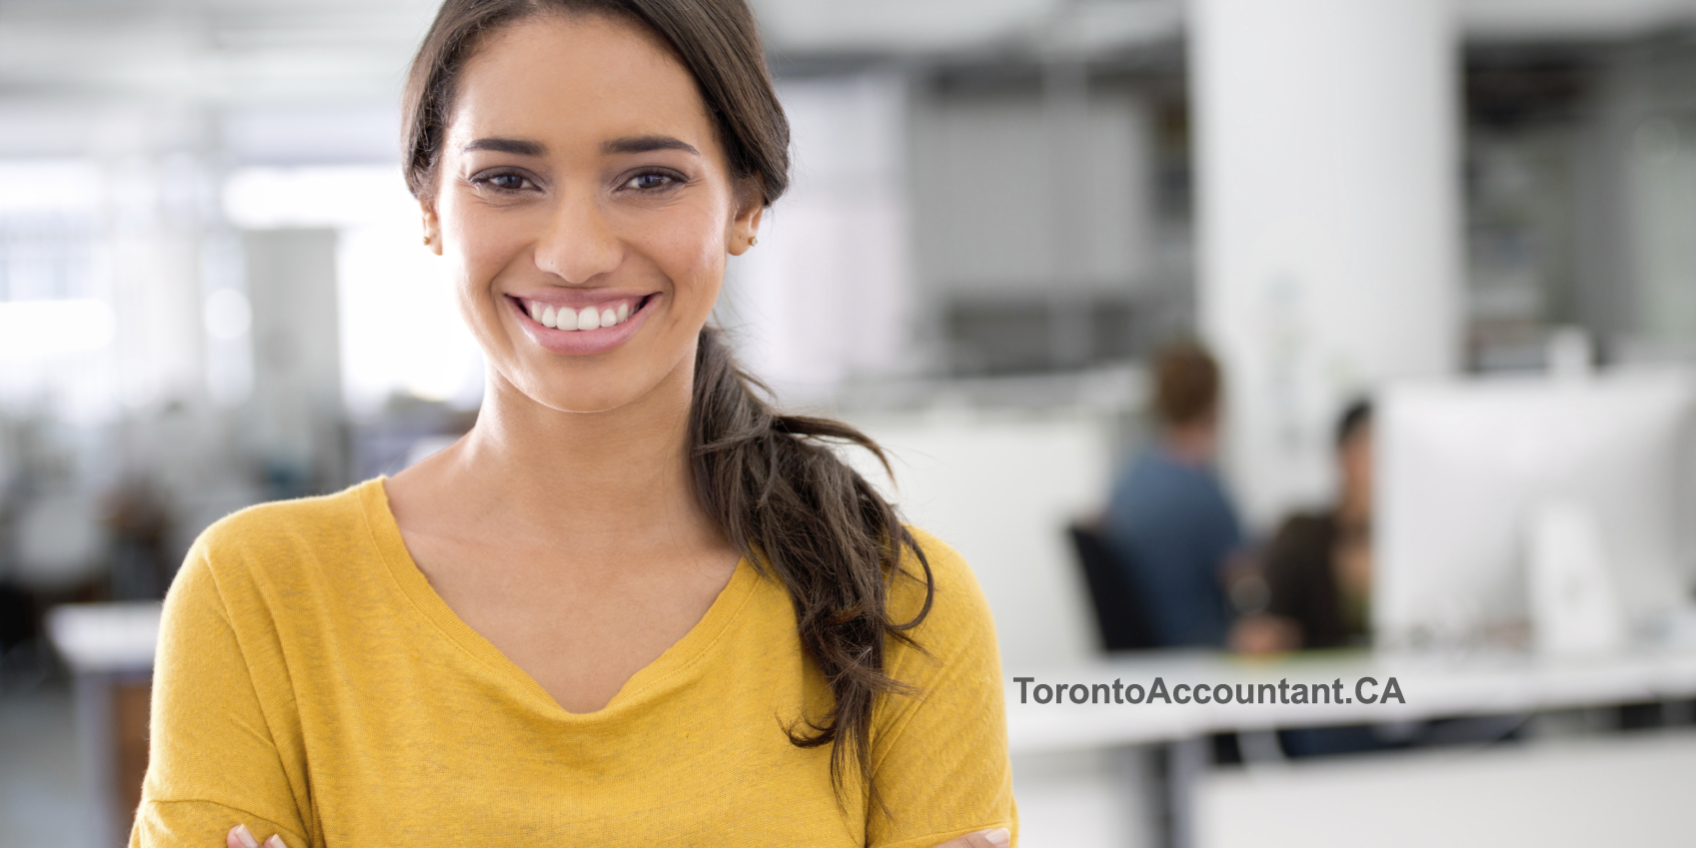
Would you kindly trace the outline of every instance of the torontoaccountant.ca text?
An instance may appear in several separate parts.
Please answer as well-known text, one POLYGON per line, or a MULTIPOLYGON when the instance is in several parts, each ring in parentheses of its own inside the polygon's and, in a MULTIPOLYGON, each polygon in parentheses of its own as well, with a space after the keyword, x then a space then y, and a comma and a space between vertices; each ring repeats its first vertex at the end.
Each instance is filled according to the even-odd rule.
POLYGON ((1289 683, 1287 677, 1276 683, 1195 684, 1183 683, 1168 687, 1162 677, 1156 677, 1146 686, 1140 683, 1124 684, 1120 678, 1109 683, 1038 683, 1034 677, 1014 677, 1020 688, 1019 703, 1058 704, 1140 704, 1160 702, 1171 704, 1266 704, 1353 704, 1407 703, 1396 677, 1389 677, 1381 684, 1375 677, 1363 676, 1354 682, 1351 694, 1345 694, 1345 684, 1338 678, 1329 683, 1289 683))

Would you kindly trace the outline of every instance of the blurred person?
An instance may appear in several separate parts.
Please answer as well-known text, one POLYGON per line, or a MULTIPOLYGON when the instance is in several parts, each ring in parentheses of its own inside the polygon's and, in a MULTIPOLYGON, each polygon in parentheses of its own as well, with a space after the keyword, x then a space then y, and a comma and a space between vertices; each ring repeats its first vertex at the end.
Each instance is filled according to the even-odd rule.
POLYGON ((1269 594, 1265 614, 1240 619, 1232 633, 1233 648, 1255 653, 1363 645, 1367 639, 1372 567, 1371 538, 1372 512, 1372 406, 1364 400, 1351 404, 1340 417, 1334 438, 1339 484, 1337 503, 1324 512, 1293 515, 1283 523, 1267 550, 1263 569, 1269 594))
MULTIPOLYGON (((1250 653, 1365 646, 1368 636, 1372 565, 1372 405, 1363 399, 1348 406, 1338 420, 1334 440, 1339 483, 1336 503, 1322 512, 1291 515, 1283 524, 1264 553, 1264 577, 1270 594, 1264 613, 1239 619, 1231 634, 1233 648, 1250 653)), ((1484 742, 1504 735, 1501 719, 1491 718, 1474 725, 1470 720, 1385 726, 1353 725, 1278 730, 1279 744, 1286 756, 1297 758, 1392 750, 1428 744, 1443 734, 1432 734, 1432 728, 1449 724, 1445 733, 1457 739, 1484 742)), ((1510 728, 1518 719, 1508 718, 1510 728)))
POLYGON ((707 324, 729 257, 753 248, 763 211, 788 185, 788 131, 744 0, 448 0, 414 61, 405 104, 406 178, 423 211, 426 245, 450 264, 458 305, 488 360, 485 406, 466 437, 391 478, 367 481, 339 494, 255 507, 218 523, 201 536, 170 590, 159 643, 149 769, 131 845, 160 846, 268 846, 590 844, 1007 846, 1016 828, 995 629, 975 577, 952 548, 900 522, 895 510, 824 441, 878 447, 843 423, 776 413, 707 324))
POLYGON ((1243 547, 1243 536, 1235 509, 1216 472, 1221 386, 1221 371, 1214 357, 1199 344, 1185 341, 1167 346, 1154 362, 1154 408, 1161 431, 1153 445, 1128 464, 1115 483, 1100 529, 1139 587, 1155 637, 1162 646, 1225 646, 1229 616, 1225 590, 1225 577, 1243 547))
MULTIPOLYGON (((1349 405, 1338 419, 1334 439, 1339 485, 1335 504, 1323 512, 1291 515, 1281 527, 1265 553, 1264 576, 1270 594, 1264 614, 1244 617, 1232 629, 1232 647, 1250 653, 1364 647, 1369 644, 1373 563, 1371 541, 1373 521, 1373 408, 1369 400, 1359 400, 1349 405)), ((1408 724, 1296 728, 1277 731, 1280 746, 1289 757, 1325 756, 1449 744, 1479 745, 1521 737, 1526 715, 1454 717, 1408 724)))

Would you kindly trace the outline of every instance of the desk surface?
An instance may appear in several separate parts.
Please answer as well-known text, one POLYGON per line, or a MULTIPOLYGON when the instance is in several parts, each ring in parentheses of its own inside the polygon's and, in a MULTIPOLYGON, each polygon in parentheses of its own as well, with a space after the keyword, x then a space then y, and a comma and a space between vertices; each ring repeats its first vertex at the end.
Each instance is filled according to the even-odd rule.
POLYGON ((1325 652, 1253 659, 1220 653, 1152 652, 1050 670, 1007 670, 1009 741, 1015 752, 1053 751, 1172 740, 1219 732, 1347 724, 1399 722, 1472 715, 1507 714, 1648 702, 1696 697, 1696 647, 1644 652, 1594 659, 1555 660, 1519 653, 1476 653, 1465 655, 1334 653, 1325 652), (1341 684, 1344 703, 1150 703, 1037 703, 1030 689, 1037 684, 1138 684, 1148 689, 1158 676, 1170 692, 1180 684, 1246 686, 1268 683, 1341 684), (1406 703, 1364 703, 1354 699, 1356 683, 1366 676, 1377 680, 1362 691, 1382 696, 1389 678, 1394 677, 1406 703), (1022 704, 1016 676, 1032 677, 1022 704))
MULTIPOLYGON (((1310 726, 1411 721, 1454 716, 1522 713, 1696 697, 1696 645, 1673 650, 1645 651, 1588 660, 1555 660, 1519 653, 1476 653, 1456 655, 1321 652, 1269 658, 1248 658, 1211 652, 1148 652, 1061 668, 1005 671, 1010 744, 1016 752, 1067 750, 1182 739, 1210 733, 1310 726), (1287 683, 1341 685, 1344 703, 1154 703, 1145 698, 1142 703, 1036 703, 1033 689, 1038 685, 1138 684, 1148 690, 1159 677, 1173 696, 1180 685, 1247 686, 1287 683), (1357 682, 1367 676, 1377 680, 1365 693, 1381 695, 1393 676, 1406 703, 1354 703, 1357 682), (1017 677, 1030 677, 1023 704, 1017 677)), ((142 672, 152 667, 162 606, 155 602, 61 606, 50 614, 49 631, 55 645, 76 673, 142 672)))
POLYGON ((153 665, 163 604, 156 602, 144 602, 66 605, 53 608, 48 619, 48 632, 53 644, 76 674, 148 671, 153 665))

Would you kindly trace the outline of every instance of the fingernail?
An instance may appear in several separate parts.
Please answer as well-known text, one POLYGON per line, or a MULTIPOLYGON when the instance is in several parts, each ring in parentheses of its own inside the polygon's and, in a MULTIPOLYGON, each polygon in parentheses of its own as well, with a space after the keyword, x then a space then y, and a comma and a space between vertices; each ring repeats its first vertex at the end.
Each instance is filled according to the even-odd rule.
POLYGON ((259 844, 245 824, 240 824, 235 829, 235 835, 245 848, 259 848, 259 844))
POLYGON ((286 845, 279 835, 273 835, 265 843, 266 848, 286 848, 286 845))
POLYGON ((986 840, 996 846, 1008 846, 1010 843, 1010 830, 1003 828, 998 828, 986 832, 984 835, 986 840))

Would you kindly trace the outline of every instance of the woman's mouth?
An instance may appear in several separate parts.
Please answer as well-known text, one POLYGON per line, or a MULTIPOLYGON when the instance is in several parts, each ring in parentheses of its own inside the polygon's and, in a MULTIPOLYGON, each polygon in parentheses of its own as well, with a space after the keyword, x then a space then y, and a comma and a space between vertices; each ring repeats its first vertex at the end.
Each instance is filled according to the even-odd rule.
POLYGON ((522 298, 512 298, 531 319, 545 328, 569 331, 584 331, 612 327, 625 323, 650 299, 652 295, 639 297, 623 297, 576 307, 546 303, 539 300, 529 300, 522 298))
POLYGON ((660 293, 641 295, 608 293, 602 300, 590 300, 592 293, 575 291, 576 303, 567 304, 535 298, 507 295, 525 334, 539 346, 556 354, 585 355, 605 353, 618 347, 638 332, 650 314, 658 308, 660 293))

